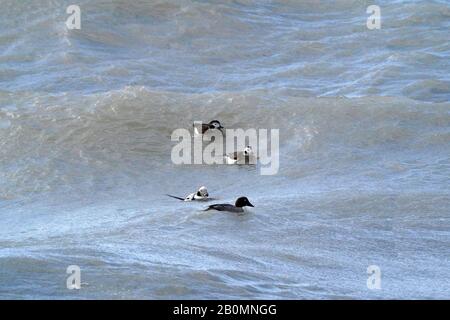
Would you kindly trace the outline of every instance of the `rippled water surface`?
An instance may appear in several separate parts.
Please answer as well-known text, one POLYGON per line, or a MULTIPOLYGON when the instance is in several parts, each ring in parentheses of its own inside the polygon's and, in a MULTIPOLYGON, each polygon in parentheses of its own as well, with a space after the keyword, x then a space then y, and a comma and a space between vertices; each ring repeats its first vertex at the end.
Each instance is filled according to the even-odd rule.
POLYGON ((449 298, 450 196, 450 1, 377 1, 382 14, 381 30, 369 30, 366 25, 368 1, 345 0, 333 1, 203 1, 181 0, 153 1, 77 1, 81 9, 81 31, 65 28, 67 1, 0 1, 0 32, 0 298, 115 299, 196 299, 213 298, 328 299, 449 298), (191 128, 192 121, 218 119, 228 128, 280 128, 280 171, 274 176, 260 176, 259 166, 179 166, 172 164, 170 134, 176 128, 191 128), (184 203, 164 196, 168 193, 184 196, 204 184, 211 195, 227 203, 245 194, 256 207, 243 216, 202 211, 203 203, 184 203), (79 264, 82 271, 82 289, 75 292, 66 289, 66 267, 79 264), (381 267, 382 290, 367 289, 368 265, 381 267))

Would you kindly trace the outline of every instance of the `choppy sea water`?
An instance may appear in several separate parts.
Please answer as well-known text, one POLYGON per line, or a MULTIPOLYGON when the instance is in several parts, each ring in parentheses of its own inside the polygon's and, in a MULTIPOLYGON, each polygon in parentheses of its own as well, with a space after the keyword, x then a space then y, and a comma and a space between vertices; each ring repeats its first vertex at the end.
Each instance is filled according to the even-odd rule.
POLYGON ((449 298, 450 196, 450 1, 378 1, 382 17, 380 30, 369 30, 366 25, 368 1, 203 1, 181 0, 155 1, 77 1, 81 9, 81 30, 66 30, 68 1, 0 1, 0 299, 127 299, 252 299, 330 299, 449 298), (228 128, 280 128, 280 171, 274 176, 260 176, 258 168, 242 166, 174 165, 171 160, 171 132, 178 128, 190 128, 193 121, 219 119, 228 128), (186 195, 204 184, 211 195, 227 203, 244 194, 256 207, 244 216, 201 211, 206 204, 177 202, 164 194, 186 195), (66 289, 66 267, 78 264, 82 274, 82 289, 73 291, 66 289), (373 264, 381 269, 381 290, 369 290, 367 268, 373 264))

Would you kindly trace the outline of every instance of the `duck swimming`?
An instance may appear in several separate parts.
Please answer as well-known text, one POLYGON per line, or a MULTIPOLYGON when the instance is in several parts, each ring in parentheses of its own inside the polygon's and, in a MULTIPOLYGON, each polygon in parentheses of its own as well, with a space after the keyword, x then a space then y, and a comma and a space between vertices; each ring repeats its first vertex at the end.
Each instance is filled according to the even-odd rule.
POLYGON ((257 159, 251 147, 247 145, 243 151, 235 152, 231 153, 226 156, 226 163, 229 164, 256 164, 257 159))
POLYGON ((254 207, 254 205, 250 203, 247 197, 240 197, 236 200, 235 205, 229 204, 214 204, 209 206, 203 211, 215 210, 220 211, 224 211, 236 213, 243 213, 244 211, 244 207, 248 206, 249 207, 254 207))
POLYGON ((204 186, 203 186, 199 188, 197 192, 189 194, 184 198, 171 195, 167 194, 167 196, 183 201, 187 201, 185 202, 197 200, 204 201, 209 199, 209 195, 206 187, 204 186))
POLYGON ((220 132, 224 132, 221 130, 224 129, 224 128, 218 120, 213 120, 208 123, 208 124, 203 123, 202 122, 201 127, 197 125, 194 122, 193 128, 194 126, 194 133, 197 135, 205 134, 208 130, 214 130, 216 129, 222 131, 220 132))

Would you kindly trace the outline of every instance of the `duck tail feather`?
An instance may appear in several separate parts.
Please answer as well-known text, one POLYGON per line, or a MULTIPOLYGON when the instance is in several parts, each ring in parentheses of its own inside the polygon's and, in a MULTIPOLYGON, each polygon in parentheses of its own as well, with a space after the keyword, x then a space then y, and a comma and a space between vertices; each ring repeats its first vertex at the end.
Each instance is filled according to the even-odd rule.
POLYGON ((179 197, 167 194, 168 197, 169 195, 169 197, 183 201, 186 199, 179 197))

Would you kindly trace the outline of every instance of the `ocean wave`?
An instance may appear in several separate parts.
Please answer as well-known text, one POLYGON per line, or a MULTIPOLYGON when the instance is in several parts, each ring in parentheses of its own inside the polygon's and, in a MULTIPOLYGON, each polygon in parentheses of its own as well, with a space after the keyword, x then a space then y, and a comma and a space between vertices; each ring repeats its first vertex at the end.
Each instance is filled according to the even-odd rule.
MULTIPOLYGON (((127 87, 120 90, 82 96, 66 95, 44 98, 40 95, 28 96, 20 106, 0 109, 0 162, 2 168, 0 194, 4 197, 19 192, 52 191, 56 186, 76 184, 81 181, 95 184, 95 180, 110 170, 122 171, 124 175, 130 174, 130 179, 140 172, 150 172, 170 170, 171 134, 176 128, 191 128, 193 121, 207 121, 218 118, 228 128, 257 128, 280 129, 280 143, 282 158, 303 160, 323 154, 322 163, 332 159, 346 150, 377 152, 383 150, 407 148, 419 152, 427 148, 445 148, 450 126, 448 104, 435 104, 419 103, 408 99, 373 97, 354 99, 285 97, 262 91, 238 93, 184 94, 156 91, 143 87, 127 87)), ((21 101, 13 95, 3 93, 3 102, 21 101)), ((291 166, 288 162, 284 164, 284 169, 300 170, 295 163, 291 166)))
POLYGON ((380 2, 383 16, 382 30, 369 30, 366 26, 368 1, 269 1, 257 4, 253 1, 210 1, 171 0, 165 1, 129 3, 125 1, 79 2, 83 16, 81 30, 66 30, 65 3, 58 1, 24 2, 19 5, 13 1, 5 1, 0 32, 0 89, 11 91, 33 91, 57 94, 67 92, 86 93, 107 92, 129 86, 143 86, 162 91, 193 93, 249 91, 262 89, 281 90, 296 96, 367 96, 375 94, 385 96, 402 96, 423 101, 445 102, 449 100, 449 92, 426 90, 409 93, 409 88, 426 75, 427 79, 444 83, 448 82, 448 4, 438 1, 380 2))

